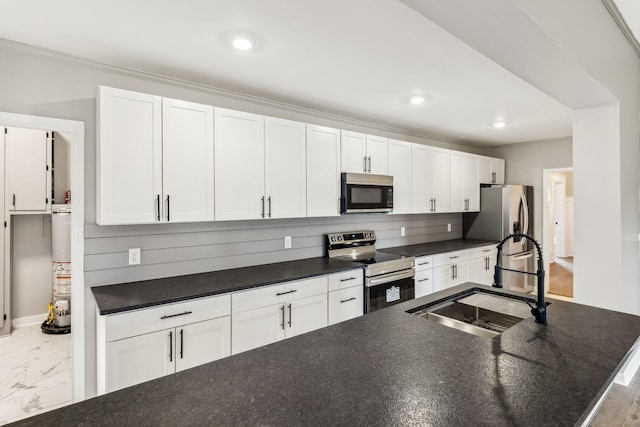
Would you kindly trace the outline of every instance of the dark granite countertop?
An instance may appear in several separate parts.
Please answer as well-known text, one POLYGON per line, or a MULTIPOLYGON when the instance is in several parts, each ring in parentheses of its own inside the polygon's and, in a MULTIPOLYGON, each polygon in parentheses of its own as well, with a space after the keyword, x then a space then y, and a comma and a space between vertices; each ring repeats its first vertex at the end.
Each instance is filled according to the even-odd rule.
POLYGON ((378 251, 397 254, 401 255, 418 257, 454 251, 474 248, 494 244, 496 247, 499 241, 472 239, 460 239, 441 241, 419 244, 404 246, 378 249, 378 251))
POLYGON ((476 337, 406 313, 410 309, 477 285, 465 284, 312 332, 20 421, 18 425, 37 426, 55 423, 61 425, 126 425, 149 426, 180 425, 301 425, 398 426, 402 425, 465 426, 569 426, 581 423, 612 380, 640 333, 640 317, 557 300, 550 300, 547 326, 536 324, 532 318, 525 319, 493 339, 476 337))
POLYGON ((329 259, 325 257, 307 259, 225 270, 112 285, 98 286, 91 288, 101 315, 110 314, 163 304, 235 291, 292 280, 295 280, 338 272, 361 267, 362 265, 335 259, 329 259))

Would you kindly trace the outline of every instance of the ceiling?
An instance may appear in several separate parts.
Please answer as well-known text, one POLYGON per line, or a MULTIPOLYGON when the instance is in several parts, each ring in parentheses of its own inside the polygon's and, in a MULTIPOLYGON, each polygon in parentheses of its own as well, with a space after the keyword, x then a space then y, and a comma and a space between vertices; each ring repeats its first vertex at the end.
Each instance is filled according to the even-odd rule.
POLYGON ((319 1, 285 0, 266 1, 262 0, 109 0, 22 0, 2 2, 3 23, 0 27, 0 38, 37 46, 103 63, 252 95, 311 109, 477 146, 487 146, 571 136, 571 110, 483 56, 399 0, 327 0, 319 1), (257 48, 245 53, 229 47, 228 36, 234 31, 249 31, 257 42, 257 48), (412 106, 408 100, 413 94, 423 94, 427 100, 423 105, 412 106), (499 119, 508 122, 503 129, 495 129, 491 123, 499 119))

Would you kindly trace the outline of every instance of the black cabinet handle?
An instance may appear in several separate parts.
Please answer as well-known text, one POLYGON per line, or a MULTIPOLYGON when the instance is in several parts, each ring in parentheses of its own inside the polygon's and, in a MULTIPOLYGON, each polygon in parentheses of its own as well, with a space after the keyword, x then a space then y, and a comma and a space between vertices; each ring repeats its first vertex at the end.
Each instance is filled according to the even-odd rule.
POLYGON ((424 262, 422 263, 418 263, 419 266, 426 265, 430 263, 428 262, 424 262))
POLYGON ((180 358, 183 359, 183 352, 184 348, 183 337, 183 329, 181 329, 180 332, 180 358))
POLYGON ((268 199, 268 217, 271 218, 271 196, 269 196, 268 199))
POLYGON ((184 311, 186 312, 176 314, 168 315, 163 315, 161 318, 161 320, 185 315, 192 314, 192 311, 184 311))
POLYGON ((16 196, 17 195, 13 194, 12 199, 12 204, 15 209, 16 203, 16 196))
POLYGON ((419 282, 423 282, 429 280, 428 278, 426 278, 417 280, 419 282))
POLYGON ((171 330, 169 333, 170 344, 170 348, 169 357, 170 361, 173 361, 173 341, 172 343, 173 335, 171 330))
POLYGON ((158 194, 156 198, 157 217, 157 219, 158 223, 161 220, 160 215, 160 195, 158 194))
POLYGON ((340 279, 340 282, 344 282, 352 280, 354 280, 357 278, 355 277, 350 277, 348 278, 340 279))
POLYGON ((170 197, 171 196, 167 195, 167 220, 169 223, 170 219, 170 197))
POLYGON ((288 322, 288 326, 291 327, 292 325, 292 303, 288 304, 289 316, 288 322))
POLYGON ((282 316, 281 319, 282 319, 281 323, 281 327, 284 331, 285 327, 285 308, 283 304, 281 307, 280 306, 282 316))
POLYGON ((277 296, 279 296, 283 295, 297 292, 297 290, 293 289, 295 290, 292 290, 284 292, 279 292, 275 295, 277 296))
POLYGON ((354 300, 358 299, 355 297, 351 297, 351 298, 344 300, 339 301, 342 303, 348 302, 354 300))
POLYGON ((264 218, 265 216, 265 198, 263 195, 261 198, 261 217, 264 218))

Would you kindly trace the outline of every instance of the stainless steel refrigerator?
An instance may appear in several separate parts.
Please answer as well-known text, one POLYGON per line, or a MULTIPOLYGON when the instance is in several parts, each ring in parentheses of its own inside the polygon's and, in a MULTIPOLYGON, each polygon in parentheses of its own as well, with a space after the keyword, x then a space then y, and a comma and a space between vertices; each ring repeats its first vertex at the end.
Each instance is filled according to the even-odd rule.
MULTIPOLYGON (((533 236, 533 187, 520 185, 498 185, 480 188, 480 212, 464 213, 463 219, 464 238, 485 239, 500 241, 509 234, 516 232, 533 236)), ((512 238, 503 245, 501 264, 504 268, 535 273, 536 263, 536 254, 532 242, 526 239, 518 239, 512 238)), ((510 290, 529 292, 534 289, 535 281, 535 276, 503 271, 503 287, 510 290)))

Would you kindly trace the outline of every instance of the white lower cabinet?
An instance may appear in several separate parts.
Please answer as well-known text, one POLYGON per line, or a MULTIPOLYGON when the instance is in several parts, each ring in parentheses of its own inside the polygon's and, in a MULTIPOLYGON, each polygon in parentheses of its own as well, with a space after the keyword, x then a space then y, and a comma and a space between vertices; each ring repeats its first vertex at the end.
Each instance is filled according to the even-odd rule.
POLYGON ((329 275, 328 314, 328 322, 330 325, 354 318, 363 315, 364 307, 364 294, 363 271, 359 269, 329 275))
POLYGON ((231 346, 230 295, 204 298, 123 313, 97 317, 97 336, 98 394, 116 390, 209 362, 230 355, 231 346))
POLYGON ((415 261, 415 275, 414 279, 415 289, 415 299, 429 294, 433 292, 433 256, 423 256, 421 257, 417 257, 415 261))
POLYGON ((496 263, 497 249, 495 245, 491 245, 483 247, 470 250, 470 266, 469 281, 485 285, 491 286, 493 282, 493 277, 496 263))
POLYGON ((327 326, 327 303, 328 281, 327 275, 309 279, 287 282, 280 284, 232 294, 232 355, 245 351, 280 340, 327 326))
POLYGON ((451 252, 435 255, 433 258, 433 292, 438 291, 464 283, 469 281, 469 250, 462 250, 460 251, 451 252))

